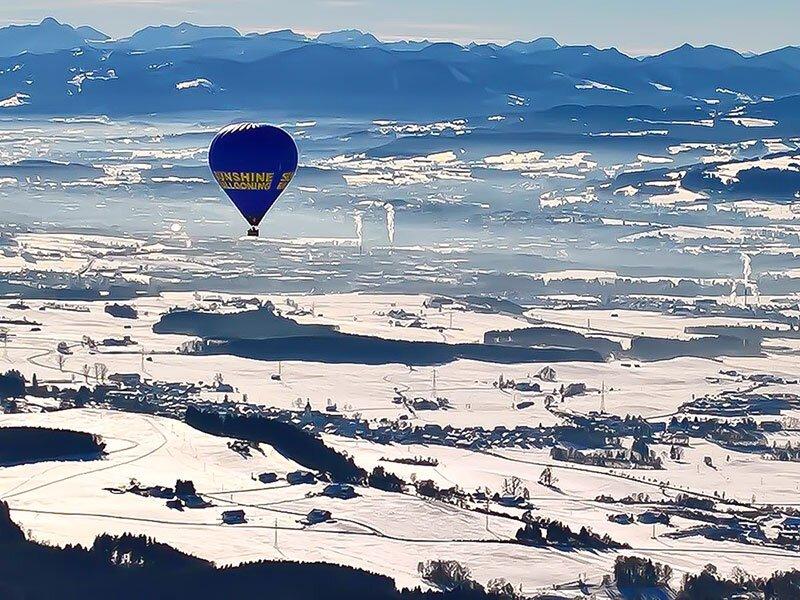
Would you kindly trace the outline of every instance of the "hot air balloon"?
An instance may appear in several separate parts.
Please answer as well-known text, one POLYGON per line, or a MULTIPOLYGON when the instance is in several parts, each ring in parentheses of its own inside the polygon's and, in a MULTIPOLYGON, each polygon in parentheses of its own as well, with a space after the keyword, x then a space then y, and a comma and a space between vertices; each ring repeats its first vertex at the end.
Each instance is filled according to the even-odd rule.
POLYGON ((290 182, 297 168, 298 152, 294 141, 288 133, 275 126, 253 123, 240 123, 228 126, 219 131, 212 142, 209 151, 209 165, 217 182, 250 225, 247 236, 259 236, 258 225, 290 182))

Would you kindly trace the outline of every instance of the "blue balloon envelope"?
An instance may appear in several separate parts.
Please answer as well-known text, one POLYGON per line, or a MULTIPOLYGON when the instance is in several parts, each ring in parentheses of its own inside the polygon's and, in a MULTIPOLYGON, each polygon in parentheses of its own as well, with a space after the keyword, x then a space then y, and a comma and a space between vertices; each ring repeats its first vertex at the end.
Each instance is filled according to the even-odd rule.
POLYGON ((243 216, 251 226, 248 235, 258 236, 257 226, 287 186, 293 177, 298 165, 298 152, 294 141, 290 135, 282 129, 270 125, 253 123, 240 123, 225 127, 214 137, 209 150, 209 165, 217 182, 243 216))

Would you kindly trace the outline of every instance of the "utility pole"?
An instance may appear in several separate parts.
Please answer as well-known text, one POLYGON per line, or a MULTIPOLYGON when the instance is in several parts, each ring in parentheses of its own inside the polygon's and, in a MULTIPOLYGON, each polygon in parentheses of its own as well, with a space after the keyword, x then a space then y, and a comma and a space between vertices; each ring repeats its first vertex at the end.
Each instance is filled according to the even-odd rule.
POLYGON ((605 388, 604 379, 601 385, 601 396, 600 413, 603 414, 605 413, 605 388))
POLYGON ((278 520, 279 519, 275 518, 274 531, 274 546, 277 550, 278 548, 278 520))
POLYGON ((437 396, 436 375, 436 369, 434 366, 432 373, 432 389, 433 397, 435 400, 437 396))

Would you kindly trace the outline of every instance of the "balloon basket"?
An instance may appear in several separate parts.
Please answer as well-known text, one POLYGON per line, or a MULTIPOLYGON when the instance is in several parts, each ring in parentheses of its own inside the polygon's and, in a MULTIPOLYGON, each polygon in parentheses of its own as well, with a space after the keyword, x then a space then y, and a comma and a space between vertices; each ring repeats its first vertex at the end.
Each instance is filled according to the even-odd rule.
POLYGON ((259 232, 258 228, 254 227, 253 227, 248 230, 247 235, 249 237, 257 237, 259 236, 259 232))

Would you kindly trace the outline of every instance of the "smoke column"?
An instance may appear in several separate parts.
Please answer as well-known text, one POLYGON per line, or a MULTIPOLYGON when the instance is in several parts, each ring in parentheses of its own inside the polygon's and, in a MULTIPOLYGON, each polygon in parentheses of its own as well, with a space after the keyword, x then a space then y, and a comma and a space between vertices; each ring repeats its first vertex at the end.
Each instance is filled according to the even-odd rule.
MULTIPOLYGON (((752 273, 751 258, 750 254, 742 253, 740 255, 742 263, 742 275, 740 281, 744 295, 743 302, 746 307, 748 303, 748 293, 752 296, 754 302, 758 305, 759 299, 759 291, 756 283, 751 281, 752 273)), ((736 303, 737 297, 737 288, 740 282, 734 279, 730 298, 732 303, 736 303)))
POLYGON ((741 256, 743 271, 743 284, 748 285, 751 274, 752 276, 751 260, 750 256, 746 253, 742 253, 741 256))
MULTIPOLYGON (((742 280, 746 295, 749 290, 752 294, 754 302, 758 303, 759 299, 759 292, 756 283, 750 281, 752 275, 751 256, 745 253, 741 254, 743 272, 742 275, 742 280)), ((746 301, 746 296, 745 297, 745 303, 746 301)))
POLYGON ((361 212, 355 212, 353 216, 355 223, 356 231, 356 235, 358 239, 359 251, 361 253, 363 246, 363 217, 361 212))
POLYGON ((395 210, 393 205, 386 203, 384 207, 386 211, 386 217, 387 229, 389 242, 393 247, 395 236, 395 210))

